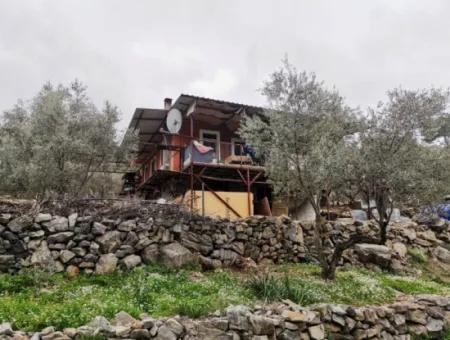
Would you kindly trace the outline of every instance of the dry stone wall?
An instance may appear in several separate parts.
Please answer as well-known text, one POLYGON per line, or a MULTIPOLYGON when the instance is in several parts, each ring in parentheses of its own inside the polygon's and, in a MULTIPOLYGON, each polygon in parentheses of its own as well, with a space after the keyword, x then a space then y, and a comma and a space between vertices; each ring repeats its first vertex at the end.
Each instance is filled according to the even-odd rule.
POLYGON ((64 216, 41 213, 34 215, 18 215, 7 213, 0 214, 0 272, 15 271, 23 267, 40 266, 58 271, 66 270, 75 274, 79 269, 88 272, 108 273, 119 267, 130 269, 142 263, 159 262, 172 266, 180 266, 189 261, 198 260, 204 267, 213 268, 224 266, 246 266, 250 260, 258 262, 264 259, 269 259, 275 262, 286 261, 299 261, 305 257, 301 224, 282 217, 277 218, 253 217, 233 222, 199 217, 183 213, 176 206, 153 204, 147 208, 145 216, 138 214, 125 215, 118 217, 80 215, 75 213, 64 216))
POLYGON ((143 313, 137 320, 125 312, 119 312, 111 322, 99 315, 91 323, 80 327, 57 330, 50 326, 37 333, 26 333, 12 329, 9 323, 0 324, 0 339, 18 339, 67 340, 100 335, 117 339, 147 339, 170 340, 184 339, 263 340, 275 339, 286 340, 359 339, 408 340, 429 336, 436 339, 442 339, 442 332, 449 329, 450 315, 450 298, 431 295, 422 295, 404 299, 389 305, 373 307, 358 307, 324 304, 305 309, 289 301, 283 304, 251 308, 240 305, 228 307, 223 313, 217 313, 206 318, 197 320, 181 317, 174 317, 166 319, 155 319, 143 313))

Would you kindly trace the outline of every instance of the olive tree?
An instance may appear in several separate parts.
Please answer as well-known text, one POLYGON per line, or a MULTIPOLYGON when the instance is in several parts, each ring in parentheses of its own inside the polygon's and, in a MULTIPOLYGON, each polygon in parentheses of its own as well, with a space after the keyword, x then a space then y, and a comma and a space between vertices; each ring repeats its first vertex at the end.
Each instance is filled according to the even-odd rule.
POLYGON ((422 142, 425 123, 432 117, 440 116, 447 110, 448 92, 435 89, 410 91, 399 89, 395 89, 388 92, 388 100, 384 103, 379 103, 377 107, 369 110, 365 122, 365 127, 359 135, 359 139, 348 152, 354 156, 351 160, 354 164, 355 171, 349 176, 369 203, 368 214, 375 219, 379 226, 380 232, 380 243, 386 243, 388 225, 395 205, 408 204, 420 205, 434 201, 444 193, 444 183, 448 182, 447 159, 443 154, 444 149, 438 146, 428 145, 422 142), (370 201, 375 201, 375 207, 370 207, 370 201), (377 208, 373 215, 371 208, 377 208))
POLYGON ((323 278, 332 279, 343 251, 354 244, 363 241, 372 242, 367 235, 354 234, 349 239, 335 245, 333 254, 328 254, 325 247, 328 237, 325 226, 325 220, 321 214, 320 198, 323 192, 338 191, 343 187, 346 147, 345 137, 358 130, 359 126, 355 111, 345 104, 344 100, 335 89, 329 89, 312 74, 298 71, 285 60, 282 67, 271 75, 262 90, 268 101, 269 107, 262 116, 247 117, 242 124, 240 131, 241 136, 266 160, 265 165, 268 176, 277 194, 286 195, 298 201, 308 201, 314 209, 316 218, 315 225, 315 246, 322 269, 323 278))
MULTIPOLYGON (((48 192, 77 195, 96 189, 100 182, 95 181, 96 175, 125 162, 135 142, 133 138, 129 138, 120 146, 115 126, 119 118, 118 108, 106 101, 102 111, 98 109, 87 96, 85 86, 76 80, 69 86, 54 86, 49 83, 45 84, 39 93, 29 102, 20 101, 11 109, 6 111, 0 119, 0 192, 18 195, 41 195, 48 192)), ((105 176, 100 176, 104 184, 105 176)))

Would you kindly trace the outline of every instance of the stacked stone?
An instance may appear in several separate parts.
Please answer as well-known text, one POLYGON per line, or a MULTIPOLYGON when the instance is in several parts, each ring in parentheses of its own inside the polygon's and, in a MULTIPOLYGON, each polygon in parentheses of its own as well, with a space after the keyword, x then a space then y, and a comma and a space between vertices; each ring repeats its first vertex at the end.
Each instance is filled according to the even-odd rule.
POLYGON ((0 271, 15 271, 23 267, 38 265, 56 271, 68 270, 73 273, 79 271, 105 273, 115 270, 117 266, 130 269, 143 263, 158 262, 172 266, 178 266, 198 258, 205 267, 242 266, 251 261, 259 261, 266 259, 276 262, 288 260, 298 261, 304 258, 302 225, 287 218, 253 217, 236 221, 220 220, 182 214, 174 210, 172 205, 155 205, 148 217, 132 216, 116 219, 71 214, 67 217, 41 213, 35 216, 0 214, 0 271))
POLYGON ((443 331, 450 328, 450 298, 432 295, 423 295, 405 300, 401 300, 386 306, 356 308, 344 305, 320 305, 307 309, 288 301, 279 305, 273 305, 269 308, 261 307, 250 308, 242 305, 230 306, 222 313, 218 312, 204 319, 196 320, 178 316, 164 319, 155 319, 144 313, 137 320, 124 312, 119 312, 111 322, 99 315, 89 324, 76 328, 68 328, 58 331, 52 327, 48 327, 37 333, 14 331, 9 323, 0 324, 0 338, 22 340, 32 339, 53 340, 66 340, 97 335, 120 339, 156 339, 160 340, 195 339, 240 339, 263 340, 275 339, 290 340, 322 340, 326 338, 339 339, 370 339, 403 340, 411 339, 411 336, 432 336, 438 339, 443 331))

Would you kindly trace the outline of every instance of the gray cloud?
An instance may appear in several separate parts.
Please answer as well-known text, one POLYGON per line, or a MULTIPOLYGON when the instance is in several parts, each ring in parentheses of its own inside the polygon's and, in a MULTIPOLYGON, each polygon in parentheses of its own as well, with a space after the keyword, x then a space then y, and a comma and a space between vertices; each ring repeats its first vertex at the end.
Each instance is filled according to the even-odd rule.
POLYGON ((447 27, 450 5, 445 1, 385 0, 363 1, 358 0, 326 1, 293 0, 275 1, 254 0, 126 1, 97 0, 93 1, 44 1, 0 0, 0 111, 11 107, 19 97, 26 99, 34 95, 45 81, 66 83, 77 77, 89 86, 89 92, 99 106, 104 99, 109 99, 120 107, 123 113, 122 128, 126 125, 134 108, 138 106, 161 107, 163 97, 174 97, 183 92, 258 105, 265 104, 257 90, 270 72, 276 68, 285 54, 300 69, 314 72, 329 85, 335 85, 352 105, 365 107, 383 99, 387 89, 400 85, 406 88, 450 85, 450 31, 447 27))

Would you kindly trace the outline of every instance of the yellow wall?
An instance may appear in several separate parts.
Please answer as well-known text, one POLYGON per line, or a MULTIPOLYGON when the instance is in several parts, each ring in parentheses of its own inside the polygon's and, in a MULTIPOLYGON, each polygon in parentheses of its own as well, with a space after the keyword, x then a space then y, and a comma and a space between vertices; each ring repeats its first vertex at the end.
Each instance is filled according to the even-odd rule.
MULTIPOLYGON (((216 194, 229 204, 231 207, 243 217, 247 217, 253 215, 253 194, 250 192, 250 203, 251 201, 250 213, 248 210, 248 194, 245 192, 228 192, 216 191, 216 194)), ((230 219, 234 219, 239 218, 231 210, 209 191, 204 191, 204 205, 205 209, 204 213, 206 216, 227 218, 230 219)), ((194 191, 194 209, 198 214, 202 215, 202 191, 194 191)), ((187 205, 190 205, 191 193, 189 190, 184 198, 187 205)))

